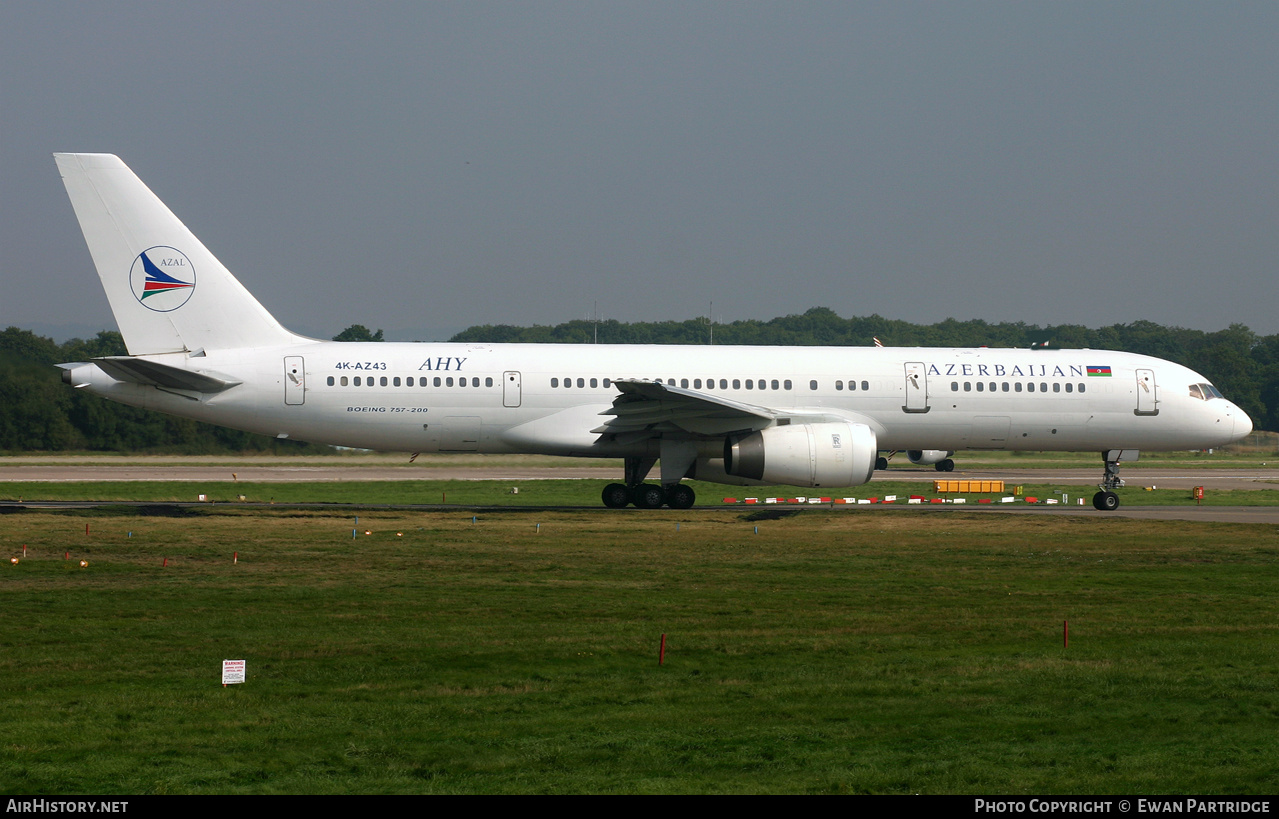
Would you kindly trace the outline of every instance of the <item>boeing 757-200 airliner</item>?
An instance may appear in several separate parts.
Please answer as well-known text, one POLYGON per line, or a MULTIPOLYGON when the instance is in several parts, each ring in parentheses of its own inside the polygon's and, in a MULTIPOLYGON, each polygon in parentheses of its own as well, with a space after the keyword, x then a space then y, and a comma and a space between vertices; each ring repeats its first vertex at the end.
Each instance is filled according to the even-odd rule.
POLYGON ((1187 450, 1227 445, 1252 431, 1251 419, 1200 374, 1159 358, 1104 350, 408 343, 337 343, 303 337, 284 329, 118 157, 106 154, 54 155, 129 354, 61 365, 65 382, 122 403, 272 436, 369 449, 414 452, 534 453, 624 460, 624 480, 603 488, 604 505, 688 508, 695 500, 685 477, 730 484, 836 488, 869 482, 880 450, 906 450, 920 463, 940 463, 957 449, 1095 451, 1103 456, 1104 474, 1093 504, 1101 510, 1118 507, 1119 464, 1145 450, 1187 450), (645 483, 656 464, 661 479, 645 483))

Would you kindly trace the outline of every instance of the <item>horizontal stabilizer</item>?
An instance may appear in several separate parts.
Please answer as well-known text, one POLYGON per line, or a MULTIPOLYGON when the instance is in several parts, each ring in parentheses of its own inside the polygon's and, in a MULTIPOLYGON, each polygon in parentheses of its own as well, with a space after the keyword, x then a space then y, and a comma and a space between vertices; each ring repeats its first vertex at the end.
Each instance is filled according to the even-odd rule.
POLYGON ((224 379, 140 358, 122 356, 95 358, 90 361, 117 380, 164 388, 206 393, 218 393, 242 383, 224 379))

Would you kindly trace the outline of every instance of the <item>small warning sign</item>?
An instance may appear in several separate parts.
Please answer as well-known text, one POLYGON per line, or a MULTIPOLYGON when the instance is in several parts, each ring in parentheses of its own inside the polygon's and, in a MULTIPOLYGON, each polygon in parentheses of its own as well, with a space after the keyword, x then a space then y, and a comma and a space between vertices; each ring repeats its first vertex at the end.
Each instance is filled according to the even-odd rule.
POLYGON ((225 686, 231 684, 245 683, 246 678, 245 673, 246 662, 243 660, 224 660, 222 668, 222 684, 225 686))

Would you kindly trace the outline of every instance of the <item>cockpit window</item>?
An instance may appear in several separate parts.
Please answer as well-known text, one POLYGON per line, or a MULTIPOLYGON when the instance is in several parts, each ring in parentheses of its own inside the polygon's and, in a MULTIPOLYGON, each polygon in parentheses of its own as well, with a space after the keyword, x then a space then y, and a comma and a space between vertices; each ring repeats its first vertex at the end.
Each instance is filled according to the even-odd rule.
POLYGON ((1213 385, 1206 383, 1190 384, 1189 393, 1191 397, 1203 400, 1224 399, 1224 397, 1213 385))

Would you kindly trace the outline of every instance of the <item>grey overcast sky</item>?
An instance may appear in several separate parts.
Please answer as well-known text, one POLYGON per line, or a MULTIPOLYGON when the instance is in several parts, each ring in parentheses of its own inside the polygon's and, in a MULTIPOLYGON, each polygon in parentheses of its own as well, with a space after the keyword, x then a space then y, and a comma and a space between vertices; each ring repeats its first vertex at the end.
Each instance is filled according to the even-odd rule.
POLYGON ((826 305, 842 315, 879 315, 928 323, 948 318, 1098 326, 1144 319, 1210 331, 1242 322, 1261 334, 1279 333, 1279 150, 1279 3, 1127 2, 226 2, 12 2, 0 7, 0 326, 16 325, 63 338, 115 326, 51 157, 54 150, 118 153, 288 328, 324 337, 358 322, 400 338, 430 339, 479 323, 548 324, 598 314, 623 321, 688 319, 713 309, 716 320, 768 318, 826 305))

